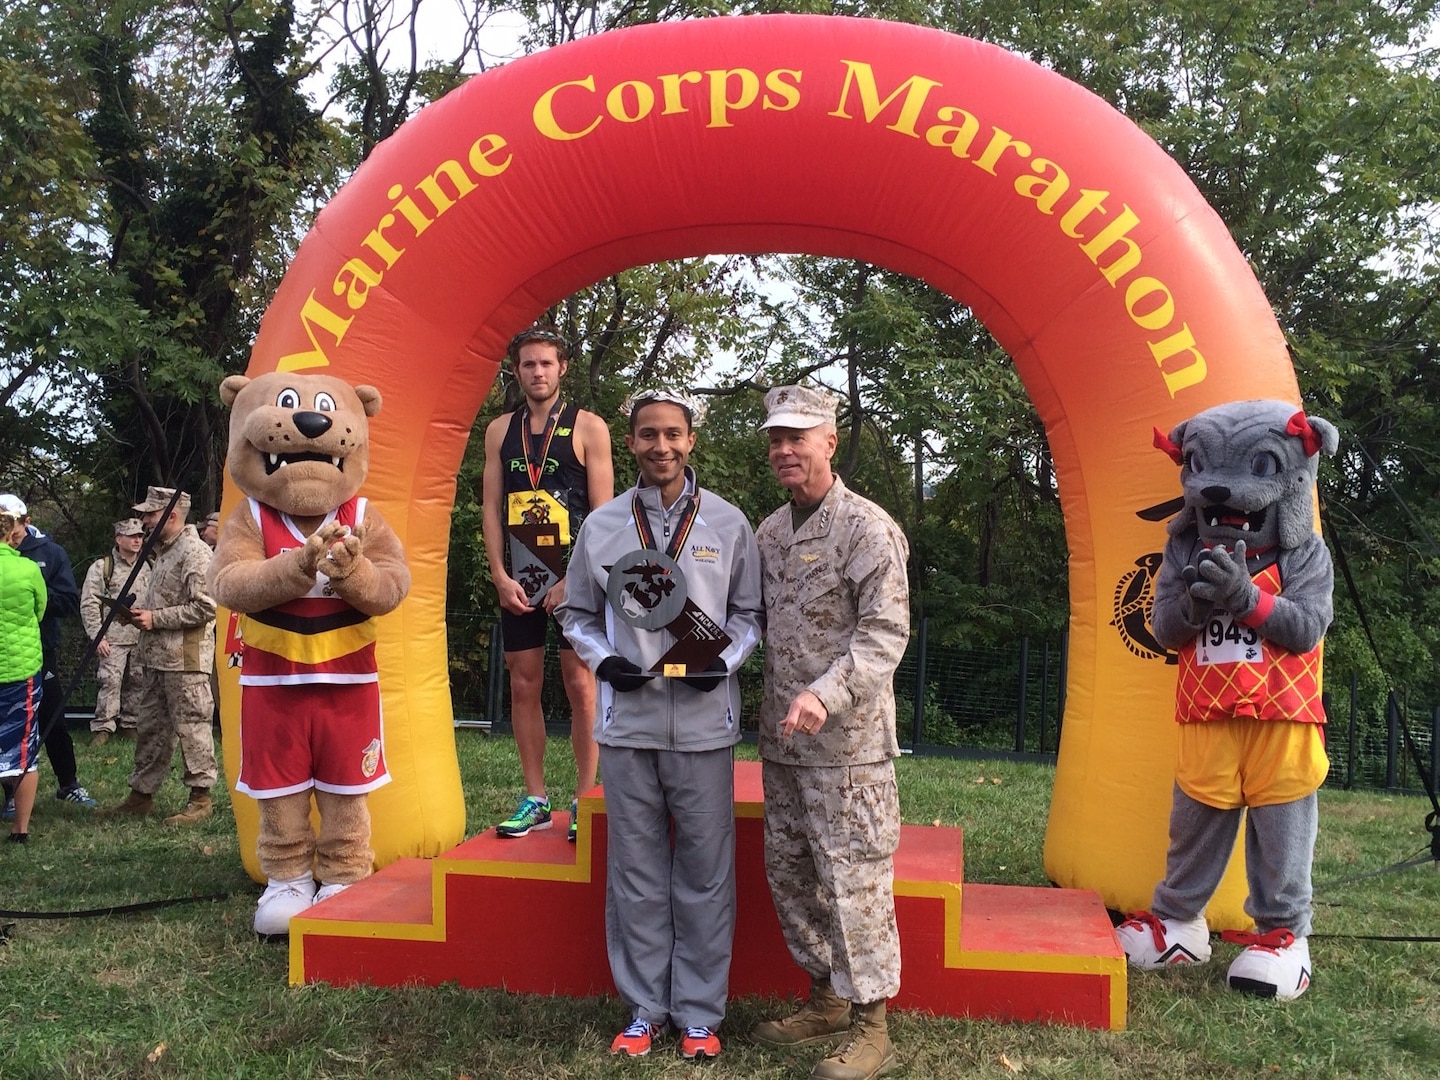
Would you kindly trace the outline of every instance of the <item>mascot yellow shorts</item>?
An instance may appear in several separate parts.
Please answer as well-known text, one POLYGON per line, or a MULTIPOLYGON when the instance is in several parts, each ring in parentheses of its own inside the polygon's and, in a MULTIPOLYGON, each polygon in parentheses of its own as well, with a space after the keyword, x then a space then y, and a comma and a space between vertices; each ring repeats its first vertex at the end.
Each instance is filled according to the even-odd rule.
POLYGON ((1283 804, 1303 798, 1317 790, 1328 774, 1329 765, 1320 724, 1237 718, 1225 721, 1180 724, 1176 780, 1182 791, 1200 803, 1220 809, 1283 804))

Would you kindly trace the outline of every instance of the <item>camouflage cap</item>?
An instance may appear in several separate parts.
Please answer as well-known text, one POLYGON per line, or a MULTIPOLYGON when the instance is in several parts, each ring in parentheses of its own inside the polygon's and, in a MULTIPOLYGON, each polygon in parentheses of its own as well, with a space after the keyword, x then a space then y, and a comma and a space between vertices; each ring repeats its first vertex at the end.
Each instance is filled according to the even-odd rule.
POLYGON ((116 521, 114 527, 114 535, 118 537, 127 536, 143 535, 144 530, 139 519, 131 517, 116 521))
POLYGON ((808 429, 824 424, 836 424, 838 397, 827 390, 794 385, 772 388, 766 395, 767 419, 762 423, 761 428, 781 427, 797 429, 808 429))
MULTIPOLYGON (((142 514, 165 510, 170 504, 171 499, 175 496, 176 489, 167 487, 149 486, 145 500, 134 505, 131 509, 142 514)), ((175 510, 183 515, 188 512, 190 505, 190 495, 182 491, 175 505, 175 510)))
POLYGON ((630 419, 634 412, 645 405, 657 402, 667 402, 680 406, 687 414, 692 428, 700 428, 708 410, 707 404, 696 396, 686 393, 663 388, 658 388, 636 392, 627 397, 619 408, 623 416, 630 419))

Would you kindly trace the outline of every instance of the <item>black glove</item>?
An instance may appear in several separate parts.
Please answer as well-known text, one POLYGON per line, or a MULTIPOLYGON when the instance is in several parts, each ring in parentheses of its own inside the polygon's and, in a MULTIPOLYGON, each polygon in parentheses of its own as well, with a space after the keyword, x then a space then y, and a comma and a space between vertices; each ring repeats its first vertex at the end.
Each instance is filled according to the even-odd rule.
POLYGON ((680 681, 693 688, 703 692, 710 692, 728 677, 728 672, 723 661, 717 657, 700 673, 681 677, 680 681), (716 674, 707 674, 712 672, 716 674))
POLYGON ((597 666, 596 675, 601 679, 610 683, 615 690, 621 692, 629 692, 639 689, 654 677, 643 673, 638 665, 627 659, 615 655, 606 658, 597 666))

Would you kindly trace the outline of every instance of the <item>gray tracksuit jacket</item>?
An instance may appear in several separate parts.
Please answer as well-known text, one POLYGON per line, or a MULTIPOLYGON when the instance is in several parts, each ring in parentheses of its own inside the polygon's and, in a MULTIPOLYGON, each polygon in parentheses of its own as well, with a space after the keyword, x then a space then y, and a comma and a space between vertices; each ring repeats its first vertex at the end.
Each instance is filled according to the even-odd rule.
MULTIPOLYGON (((687 469, 687 491, 699 491, 700 509, 683 547, 675 556, 694 604, 723 627, 732 641, 719 656, 730 675, 723 684, 706 693, 672 678, 656 678, 635 691, 620 693, 603 680, 599 684, 595 731, 599 744, 646 749, 704 751, 732 745, 740 741, 740 693, 737 669, 761 641, 762 605, 759 555, 749 523, 737 508, 708 490, 695 488, 693 471, 687 469)), ((607 602, 608 568, 625 555, 642 549, 631 506, 637 492, 659 548, 666 546, 666 515, 656 488, 642 487, 628 491, 591 513, 581 527, 569 565, 565 598, 555 613, 575 651, 593 671, 608 656, 620 655, 648 672, 676 641, 667 629, 639 629, 622 620, 607 602)), ((672 528, 686 500, 682 497, 669 515, 672 528)))

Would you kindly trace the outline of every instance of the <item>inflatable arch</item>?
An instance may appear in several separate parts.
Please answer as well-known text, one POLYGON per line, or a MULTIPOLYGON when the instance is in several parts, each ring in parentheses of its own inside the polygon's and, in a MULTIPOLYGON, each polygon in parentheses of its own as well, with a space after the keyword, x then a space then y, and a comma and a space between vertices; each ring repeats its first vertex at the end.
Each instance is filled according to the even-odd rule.
MULTIPOLYGON (((383 144, 321 213, 267 310, 249 371, 320 369, 382 389, 368 489, 404 539, 415 575, 411 597, 381 626, 380 655, 389 764, 396 781, 372 796, 377 860, 436 854, 463 839, 464 817, 449 698, 444 616, 449 518, 464 444, 510 337, 554 301, 628 266, 705 253, 798 252, 859 259, 919 278, 970 306, 1013 358, 1045 425, 1055 460, 1069 544, 1071 625, 1066 711, 1044 861, 1054 882, 1099 890, 1112 908, 1144 907, 1163 866, 1174 757, 1173 669, 1149 639, 1142 613, 1165 524, 1149 511, 1179 494, 1175 466, 1152 446, 1152 433, 1217 402, 1243 397, 1299 398, 1283 338, 1255 278, 1222 223, 1178 166, 1134 124, 1085 89, 1015 55, 967 38, 915 26, 839 17, 771 15, 640 26, 558 47, 479 76, 421 112, 383 144)), ((1241 877, 1234 866, 1210 910, 1216 925, 1243 925, 1241 877)), ((228 678, 222 696, 228 773, 237 774, 237 688, 228 678)), ((254 874, 255 805, 236 797, 246 867, 254 874)))

